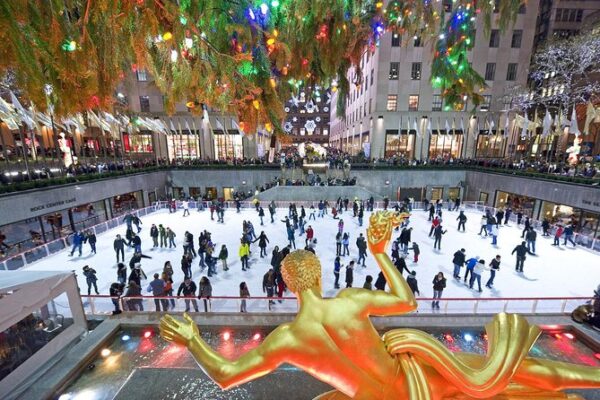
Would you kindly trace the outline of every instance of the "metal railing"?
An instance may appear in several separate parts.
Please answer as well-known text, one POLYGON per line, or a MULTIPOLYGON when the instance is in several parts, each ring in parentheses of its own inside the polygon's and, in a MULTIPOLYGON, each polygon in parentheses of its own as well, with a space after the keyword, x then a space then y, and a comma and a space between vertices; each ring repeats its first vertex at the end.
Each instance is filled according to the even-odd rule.
MULTIPOLYGON (((0 262, 0 270, 16 270, 62 250, 68 249, 72 245, 71 240, 71 234, 52 241, 47 242, 36 247, 31 248, 17 254, 8 257, 0 262)), ((86 230, 90 230, 97 235, 124 224, 123 216, 121 215, 111 219, 85 228, 85 223, 81 226, 86 230)), ((156 211, 159 206, 154 205, 136 210, 131 210, 131 213, 141 217, 156 211)))
MULTIPOLYGON (((110 315, 116 309, 113 300, 117 300, 120 309, 124 312, 183 312, 187 309, 191 312, 196 312, 196 304, 198 312, 239 313, 243 302, 245 302, 247 313, 296 313, 298 309, 298 303, 296 297, 253 297, 245 298, 229 296, 216 296, 208 299, 193 297, 155 297, 151 296, 129 297, 113 297, 106 295, 81 295, 84 310, 87 315, 94 316, 110 315)), ((564 297, 528 298, 512 297, 510 298, 443 298, 439 299, 425 298, 417 298, 418 308, 416 312, 426 314, 455 314, 459 315, 492 314, 503 312, 529 314, 568 314, 577 307, 591 300, 591 297, 564 297), (439 301, 439 309, 432 307, 432 301, 439 301)))

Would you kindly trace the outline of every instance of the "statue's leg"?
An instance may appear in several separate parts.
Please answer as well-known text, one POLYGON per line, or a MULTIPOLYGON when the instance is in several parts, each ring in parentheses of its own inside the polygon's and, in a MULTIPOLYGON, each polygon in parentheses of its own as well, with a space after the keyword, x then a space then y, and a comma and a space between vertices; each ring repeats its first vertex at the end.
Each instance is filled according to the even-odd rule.
POLYGON ((463 393, 474 398, 489 398, 504 391, 510 382, 513 375, 526 356, 530 348, 539 334, 539 328, 531 327, 524 318, 516 315, 498 314, 486 328, 489 340, 488 355, 471 360, 461 358, 459 353, 452 353, 441 343, 432 336, 418 330, 406 329, 397 329, 386 333, 383 338, 389 353, 395 355, 409 353, 415 356, 422 362, 430 366, 450 384, 454 385, 463 393))

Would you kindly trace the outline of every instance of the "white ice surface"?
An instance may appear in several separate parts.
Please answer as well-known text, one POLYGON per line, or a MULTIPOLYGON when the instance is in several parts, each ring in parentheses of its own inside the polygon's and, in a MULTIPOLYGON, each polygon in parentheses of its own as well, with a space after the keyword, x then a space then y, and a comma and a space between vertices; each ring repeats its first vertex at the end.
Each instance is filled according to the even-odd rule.
MULTIPOLYGON (((515 272, 515 256, 510 253, 520 242, 521 230, 514 226, 500 226, 497 248, 491 245, 491 239, 478 236, 480 213, 466 211, 468 218, 465 233, 457 231, 457 212, 444 211, 444 226, 448 233, 443 236, 441 251, 433 251, 433 239, 428 237, 430 224, 427 220, 427 213, 421 210, 414 210, 411 217, 412 239, 420 245, 421 253, 418 264, 412 263, 412 250, 407 259, 408 267, 416 271, 422 297, 432 297, 432 278, 441 270, 449 280, 443 297, 557 297, 590 296, 600 282, 600 256, 583 249, 563 246, 557 247, 551 246, 552 238, 542 237, 538 231, 537 256, 527 256, 523 275, 515 272), (478 256, 486 261, 486 266, 497 253, 502 257, 501 269, 496 277, 494 290, 483 287, 483 293, 472 290, 452 278, 452 255, 462 247, 466 248, 467 257, 478 256)), ((246 281, 252 296, 263 296, 261 279, 270 266, 271 252, 275 244, 282 248, 287 244, 285 225, 281 221, 287 213, 287 209, 277 209, 276 222, 271 224, 266 208, 265 226, 261 228, 259 218, 254 210, 244 210, 238 215, 233 208, 225 211, 225 225, 210 220, 210 212, 191 210, 191 216, 183 217, 180 209, 175 215, 162 210, 144 217, 141 234, 143 253, 152 257, 152 260, 142 259, 142 267, 150 280, 155 272, 161 272, 165 261, 170 260, 174 269, 174 290, 178 288, 183 276, 180 266, 183 233, 188 230, 194 234, 195 248, 200 230, 209 230, 218 251, 223 243, 228 246, 230 271, 224 272, 218 262, 218 275, 211 278, 214 296, 239 296, 239 282, 246 281), (251 220, 258 236, 263 229, 269 238, 268 257, 259 259, 258 243, 252 244, 251 269, 243 273, 237 256, 243 219, 251 220), (153 249, 149 231, 152 223, 171 227, 176 233, 177 249, 153 249)), ((98 272, 98 285, 101 294, 107 294, 111 283, 116 281, 116 266, 113 239, 118 232, 124 236, 126 227, 122 225, 98 236, 97 255, 91 254, 89 245, 84 244, 83 257, 69 256, 70 249, 62 251, 28 266, 27 270, 77 271, 80 288, 85 294, 87 286, 81 268, 88 264, 98 272)), ((337 292, 333 288, 333 263, 335 256, 335 237, 338 222, 329 215, 307 223, 313 226, 318 243, 316 249, 323 271, 323 291, 325 296, 333 296, 337 292)), ((356 238, 360 232, 365 232, 370 213, 365 213, 365 224, 360 228, 350 209, 341 216, 345 223, 345 230, 351 233, 350 244, 351 256, 342 258, 344 265, 357 257, 356 238)), ((377 278, 378 268, 369 253, 366 268, 355 268, 354 287, 362 287, 367 273, 377 278)), ((197 257, 193 264, 193 278, 197 283, 201 275, 197 257)), ((297 248, 304 248, 304 237, 296 237, 297 248)), ((133 253, 132 249, 126 249, 125 260, 126 265, 133 253)), ((487 270, 482 276, 482 287, 490 276, 487 270)), ((344 269, 339 280, 344 288, 344 269)), ((143 284, 144 295, 149 280, 143 284)))

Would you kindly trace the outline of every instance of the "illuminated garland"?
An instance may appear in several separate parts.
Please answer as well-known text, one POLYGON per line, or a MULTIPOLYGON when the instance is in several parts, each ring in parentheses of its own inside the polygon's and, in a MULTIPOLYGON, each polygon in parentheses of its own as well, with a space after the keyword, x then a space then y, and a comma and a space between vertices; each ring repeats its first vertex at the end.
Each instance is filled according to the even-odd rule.
POLYGON ((432 85, 442 88, 446 104, 456 105, 466 96, 477 103, 483 79, 465 63, 474 24, 470 18, 483 18, 488 30, 495 14, 502 29, 517 16, 519 0, 503 0, 498 14, 493 13, 491 2, 456 0, 448 24, 437 10, 442 4, 430 0, 392 1, 384 9, 382 1, 366 0, 178 0, 0 0, 0 73, 12 69, 25 96, 40 108, 45 107, 48 101, 54 104, 56 114, 64 115, 90 109, 112 110, 116 89, 130 71, 149 70, 163 94, 167 111, 174 112, 176 101, 193 105, 192 111, 202 112, 201 104, 237 115, 245 132, 254 133, 258 126, 271 126, 279 133, 284 119, 283 103, 301 86, 320 86, 338 92, 338 113, 343 116, 350 85, 346 75, 351 65, 357 69, 356 76, 361 77, 360 60, 366 48, 371 51, 378 45, 381 35, 389 30, 406 35, 418 35, 425 41, 438 35, 442 24, 444 39, 438 40, 433 66, 432 85), (458 16, 469 14, 464 31, 456 25, 458 16), (46 99, 43 89, 47 83, 55 88, 51 99, 46 99))

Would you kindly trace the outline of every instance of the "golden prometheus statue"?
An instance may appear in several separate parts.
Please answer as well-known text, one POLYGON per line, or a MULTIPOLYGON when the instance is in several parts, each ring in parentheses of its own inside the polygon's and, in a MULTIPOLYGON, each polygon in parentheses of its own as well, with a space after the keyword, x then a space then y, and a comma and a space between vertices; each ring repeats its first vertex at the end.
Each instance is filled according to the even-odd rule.
POLYGON ((293 365, 333 387, 333 391, 321 395, 316 399, 399 399, 422 400, 451 399, 577 399, 581 397, 559 391, 568 388, 600 388, 600 369, 528 357, 528 352, 540 333, 539 327, 529 325, 525 318, 510 314, 498 314, 486 328, 489 343, 487 356, 465 353, 452 353, 441 343, 429 334, 414 329, 394 329, 380 336, 368 317, 405 314, 415 310, 417 303, 409 287, 386 253, 392 232, 408 215, 377 211, 371 217, 367 233, 370 250, 386 278, 391 292, 349 288, 341 290, 335 298, 323 299, 321 292, 321 270, 318 258, 309 251, 299 250, 288 255, 282 262, 282 274, 287 287, 298 297, 299 311, 294 321, 279 326, 266 337, 262 344, 231 362, 216 352, 201 338, 197 326, 189 315, 185 314, 183 322, 168 315, 161 320, 160 331, 163 338, 186 346, 205 373, 225 390, 266 375, 284 363, 293 365))

